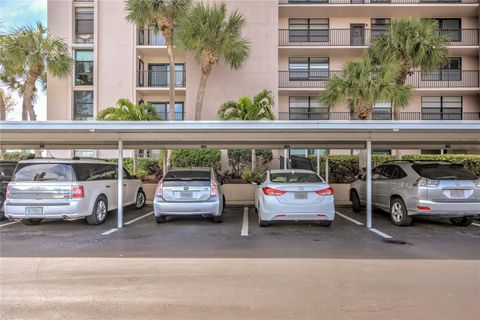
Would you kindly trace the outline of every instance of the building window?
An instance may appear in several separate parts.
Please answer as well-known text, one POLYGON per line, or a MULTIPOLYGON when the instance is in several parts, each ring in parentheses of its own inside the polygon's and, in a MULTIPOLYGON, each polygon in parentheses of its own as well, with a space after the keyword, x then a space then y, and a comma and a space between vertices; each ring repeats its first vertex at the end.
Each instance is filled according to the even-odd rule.
MULTIPOLYGON (((167 102, 148 102, 153 105, 158 115, 161 120, 169 120, 169 103, 167 102)), ((175 105, 175 121, 179 121, 184 120, 184 102, 176 102, 175 105)))
POLYGON ((74 120, 93 120, 93 91, 74 91, 74 114, 73 116, 74 120))
POLYGON ((74 155, 75 157, 84 158, 94 158, 94 151, 88 150, 74 150, 74 155))
POLYGON ((461 95, 456 97, 422 97, 422 120, 462 120, 462 107, 463 103, 461 95))
POLYGON ((329 76, 329 58, 289 58, 289 81, 314 80, 328 80, 329 76))
POLYGON ((378 102, 373 105, 372 114, 372 119, 375 120, 391 120, 392 118, 392 106, 391 102, 378 102))
POLYGON ((293 18, 289 20, 289 42, 329 42, 329 18, 321 18, 303 19, 293 18))
POLYGON ((462 70, 462 58, 458 57, 448 58, 447 64, 444 68, 430 72, 422 72, 421 77, 422 81, 461 81, 462 75, 461 68, 462 70))
POLYGON ((371 35, 372 39, 376 37, 378 37, 382 35, 387 34, 390 29, 391 23, 391 19, 389 18, 372 18, 371 21, 371 35))
POLYGON ((301 96, 293 96, 289 98, 289 120, 325 120, 329 118, 329 113, 327 108, 321 104, 321 103, 317 97, 301 96))
POLYGON ((91 7, 75 7, 75 43, 89 43, 87 44, 93 43, 94 35, 94 9, 91 7))
MULTIPOLYGON (((148 77, 148 81, 149 87, 169 87, 169 76, 170 68, 169 64, 149 64, 148 67, 149 76, 148 77)), ((175 79, 176 87, 185 87, 185 64, 175 64, 175 79)))
POLYGON ((93 50, 75 50, 75 86, 82 86, 93 85, 93 50))
POLYGON ((453 42, 461 42, 462 37, 461 28, 461 19, 457 18, 453 19, 434 19, 438 24, 440 31, 441 34, 447 37, 448 41, 453 42))

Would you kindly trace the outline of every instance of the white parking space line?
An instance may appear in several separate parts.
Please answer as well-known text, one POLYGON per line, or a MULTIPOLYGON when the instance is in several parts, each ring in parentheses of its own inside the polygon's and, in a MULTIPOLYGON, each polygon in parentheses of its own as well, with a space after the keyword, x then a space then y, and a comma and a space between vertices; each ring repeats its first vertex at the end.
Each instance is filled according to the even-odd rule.
POLYGON ((389 235, 385 233, 374 228, 372 228, 370 229, 369 230, 377 234, 386 239, 392 239, 394 238, 389 235))
POLYGON ((480 227, 480 224, 476 223, 472 223, 472 225, 480 227))
MULTIPOLYGON (((125 225, 129 225, 135 222, 151 215, 155 212, 152 211, 148 213, 134 219, 128 221, 123 224, 125 225)), ((119 230, 121 230, 117 228, 113 228, 113 229, 108 230, 102 233, 103 236, 109 235, 119 230)))
POLYGON ((364 225, 363 223, 347 216, 337 211, 336 210, 336 214, 344 218, 345 219, 350 221, 356 224, 362 226, 360 225, 364 225))
POLYGON ((241 232, 241 236, 248 236, 249 234, 249 226, 248 228, 249 222, 248 215, 249 211, 248 207, 244 207, 243 219, 241 232))
POLYGON ((152 211, 146 214, 136 218, 124 223, 124 225, 128 225, 133 223, 144 218, 153 214, 154 212, 152 211))
POLYGON ((15 221, 7 223, 0 225, 0 228, 6 227, 6 226, 19 223, 21 221, 19 220, 17 221, 15 221))

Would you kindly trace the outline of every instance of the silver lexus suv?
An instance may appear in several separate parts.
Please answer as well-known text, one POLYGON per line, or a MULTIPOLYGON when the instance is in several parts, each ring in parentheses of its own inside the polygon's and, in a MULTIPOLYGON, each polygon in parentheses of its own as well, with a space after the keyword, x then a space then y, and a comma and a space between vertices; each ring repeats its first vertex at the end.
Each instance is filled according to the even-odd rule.
MULTIPOLYGON (((117 209, 118 188, 117 183, 117 165, 110 162, 98 160, 71 160, 49 159, 21 160, 15 170, 12 181, 8 184, 4 206, 5 216, 10 219, 21 219, 24 224, 31 225, 37 225, 44 219, 52 218, 69 220, 81 218, 85 218, 88 223, 94 225, 103 223, 109 210, 117 209)), ((142 188, 142 183, 124 170, 123 195, 123 206, 132 205, 139 210, 145 205, 145 194, 142 188)))
MULTIPOLYGON (((449 218, 454 225, 467 226, 473 222, 474 216, 480 213, 480 179, 461 164, 454 164, 447 162, 421 161, 394 161, 375 167, 372 172, 372 198, 373 206, 389 212, 391 220, 397 226, 407 226, 411 224, 413 216, 420 216, 449 218)), ((359 212, 366 201, 366 186, 365 175, 360 175, 358 180, 352 183, 350 189, 350 198, 352 202, 354 211, 359 212)))

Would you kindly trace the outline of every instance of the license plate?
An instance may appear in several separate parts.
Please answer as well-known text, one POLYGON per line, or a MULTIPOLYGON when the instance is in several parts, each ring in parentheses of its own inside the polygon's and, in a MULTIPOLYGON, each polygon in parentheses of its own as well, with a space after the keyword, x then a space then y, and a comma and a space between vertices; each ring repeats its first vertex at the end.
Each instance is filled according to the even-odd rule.
POLYGON ((193 192, 180 192, 180 198, 192 198, 193 196, 193 192))
POLYGON ((26 210, 26 214, 29 215, 43 215, 43 207, 27 207, 26 210))
POLYGON ((465 196, 465 190, 450 190, 450 197, 453 198, 464 198, 465 196))
POLYGON ((296 192, 294 195, 294 199, 300 200, 304 200, 308 198, 307 192, 296 192))

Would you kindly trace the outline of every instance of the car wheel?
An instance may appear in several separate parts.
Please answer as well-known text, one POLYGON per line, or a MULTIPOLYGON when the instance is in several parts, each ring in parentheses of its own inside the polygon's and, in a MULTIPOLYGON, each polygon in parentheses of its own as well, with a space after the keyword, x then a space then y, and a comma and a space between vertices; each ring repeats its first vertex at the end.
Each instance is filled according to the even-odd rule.
POLYGON ((223 205, 222 209, 225 209, 226 204, 226 200, 224 194, 222 197, 223 201, 223 205))
POLYGON ((398 226, 407 226, 411 225, 412 221, 412 217, 408 216, 408 212, 406 207, 402 199, 397 197, 397 198, 392 199, 390 209, 390 216, 392 223, 398 226))
POLYGON ((86 217, 86 220, 88 224, 93 225, 97 225, 102 224, 105 220, 106 216, 108 212, 108 207, 107 200, 105 196, 99 196, 96 201, 93 207, 93 210, 91 215, 86 217))
POLYGON ((30 219, 22 219, 21 222, 25 225, 31 226, 35 226, 40 224, 42 220, 41 218, 32 218, 30 219))
POLYGON ((353 210, 355 212, 360 212, 361 210, 361 204, 360 199, 358 195, 357 191, 353 190, 351 192, 351 198, 353 210))
POLYGON ((264 220, 261 219, 261 212, 260 208, 257 210, 258 214, 258 222, 260 227, 267 227, 271 224, 268 221, 264 220))
POLYGON ((319 226, 324 227, 330 227, 332 225, 332 221, 328 220, 322 220, 318 221, 319 226))
POLYGON ((473 223, 474 219, 474 216, 464 216, 466 217, 452 218, 450 219, 451 223, 456 226, 468 226, 473 223))
POLYGON ((146 202, 146 196, 143 190, 141 189, 139 189, 137 193, 135 202, 134 207, 134 208, 138 210, 144 207, 146 202))
POLYGON ((166 216, 162 215, 160 216, 155 216, 156 223, 165 223, 166 221, 166 216))
POLYGON ((5 215, 3 207, 3 203, 1 206, 0 204, 0 221, 3 221, 5 219, 5 215))
POLYGON ((223 217, 221 214, 220 216, 216 216, 212 217, 212 222, 217 223, 222 223, 223 221, 223 217))

